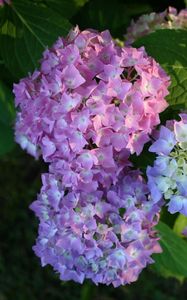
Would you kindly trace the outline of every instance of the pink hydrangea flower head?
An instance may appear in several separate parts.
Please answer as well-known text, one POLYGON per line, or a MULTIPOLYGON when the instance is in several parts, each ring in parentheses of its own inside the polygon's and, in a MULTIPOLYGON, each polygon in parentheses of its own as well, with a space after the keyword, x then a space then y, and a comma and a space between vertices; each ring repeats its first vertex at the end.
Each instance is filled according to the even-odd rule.
POLYGON ((78 26, 68 34, 67 38, 59 38, 52 48, 44 52, 40 68, 31 75, 23 79, 19 83, 14 85, 15 100, 18 110, 15 133, 17 142, 25 149, 36 157, 41 155, 46 162, 54 163, 59 159, 70 166, 70 170, 79 175, 84 171, 86 164, 82 164, 79 159, 85 152, 89 152, 92 159, 92 174, 100 173, 100 177, 106 177, 105 173, 110 173, 115 180, 114 175, 120 167, 118 157, 122 155, 125 150, 130 152, 140 154, 144 145, 149 139, 149 135, 154 127, 160 122, 158 114, 168 106, 165 97, 168 93, 169 78, 155 60, 147 55, 144 48, 139 49, 122 47, 118 47, 112 39, 108 31, 100 32, 89 30, 80 31, 78 26), (27 143, 22 141, 27 139, 27 143))
POLYGON ((159 29, 187 29, 187 9, 182 9, 178 14, 176 9, 172 7, 170 7, 164 11, 160 13, 157 13, 153 12, 149 14, 142 15, 137 21, 132 20, 131 25, 127 28, 127 32, 124 37, 125 37, 125 43, 126 45, 130 45, 135 41, 140 38, 146 35, 159 29))
POLYGON ((111 284, 115 287, 136 281, 142 269, 152 262, 151 254, 156 253, 161 251, 154 227, 158 221, 159 206, 153 203, 142 177, 138 172, 126 170, 119 178, 118 183, 109 190, 105 188, 99 189, 93 192, 85 192, 80 190, 74 191, 65 185, 62 177, 52 174, 45 174, 42 176, 43 186, 37 200, 31 204, 31 208, 39 218, 40 222, 39 227, 39 233, 34 250, 36 255, 40 257, 42 265, 50 264, 60 275, 61 280, 65 281, 72 280, 81 283, 86 279, 90 279, 96 284, 102 283, 107 285, 111 284))

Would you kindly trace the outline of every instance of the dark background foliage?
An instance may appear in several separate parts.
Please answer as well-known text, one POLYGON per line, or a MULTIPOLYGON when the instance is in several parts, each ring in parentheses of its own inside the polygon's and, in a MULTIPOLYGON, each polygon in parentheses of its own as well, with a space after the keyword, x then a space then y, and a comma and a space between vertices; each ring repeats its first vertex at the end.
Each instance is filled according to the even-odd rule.
MULTIPOLYGON (((41 185, 40 174, 48 169, 41 161, 36 161, 21 150, 13 142, 13 135, 11 128, 13 124, 14 114, 8 88, 12 89, 12 83, 34 68, 35 64, 29 58, 30 52, 24 53, 22 43, 15 45, 12 35, 0 37, 0 80, 4 82, 0 90, 1 105, 0 120, 0 208, 0 296, 0 300, 104 300, 176 300, 187 300, 187 281, 161 277, 152 267, 143 271, 138 281, 130 286, 116 288, 103 286, 96 287, 87 281, 83 286, 72 282, 62 283, 51 267, 41 268, 39 259, 34 254, 32 249, 37 233, 37 220, 29 209, 29 205, 36 197, 41 185), (5 99, 8 94, 10 99, 8 108, 5 99), (7 114, 1 109, 6 107, 7 114), (6 140, 4 134, 6 131, 6 140)), ((141 14, 153 11, 160 12, 170 6, 174 6, 179 9, 184 8, 184 1, 154 0, 110 0, 106 1, 98 0, 83 1, 75 0, 49 0, 21 1, 15 0, 15 5, 18 13, 20 8, 24 14, 34 2, 42 7, 46 5, 53 10, 54 15, 50 15, 47 11, 42 16, 42 26, 47 26, 48 34, 40 42, 38 46, 38 52, 32 54, 37 59, 38 53, 42 52, 42 46, 46 41, 49 43, 55 41, 55 35, 65 34, 70 26, 78 24, 81 29, 92 28, 100 30, 109 29, 115 37, 122 37, 132 18, 138 18, 141 14), (56 21, 55 14, 60 14, 62 18, 61 22, 56 21)), ((17 26, 15 34, 19 36, 20 32, 24 32, 24 38, 25 44, 31 38, 30 33, 21 23, 16 12, 12 13, 8 5, 0 14, 0 21, 6 15, 10 25, 12 21, 17 26)), ((34 12, 30 16, 30 25, 36 21, 38 16, 34 12)), ((172 218, 169 223, 172 224, 172 218)))

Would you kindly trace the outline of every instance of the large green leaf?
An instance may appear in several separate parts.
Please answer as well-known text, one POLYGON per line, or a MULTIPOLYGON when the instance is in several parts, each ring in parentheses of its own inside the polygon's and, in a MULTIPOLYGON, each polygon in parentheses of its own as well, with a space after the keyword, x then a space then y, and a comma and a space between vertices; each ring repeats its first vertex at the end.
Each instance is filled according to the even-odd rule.
POLYGON ((138 15, 142 13, 151 11, 151 6, 146 3, 138 3, 137 1, 129 0, 124 1, 118 0, 115 1, 111 0, 104 1, 98 0, 92 0, 87 3, 80 11, 75 20, 82 28, 88 27, 89 28, 93 28, 99 30, 104 30, 109 29, 114 37, 122 37, 125 31, 126 26, 128 26, 132 17, 138 15))
POLYGON ((81 293, 80 300, 90 300, 91 298, 91 294, 93 297, 95 286, 89 282, 86 282, 83 286, 81 290, 81 293))
POLYGON ((47 6, 52 8, 54 10, 58 12, 61 16, 66 18, 68 19, 72 17, 78 10, 81 7, 87 2, 89 1, 87 0, 46 0, 45 2, 47 6))
POLYGON ((178 30, 162 29, 150 34, 136 41, 134 44, 137 47, 144 46, 149 55, 155 58, 157 62, 159 62, 170 76, 172 82, 170 88, 170 93, 167 98, 168 102, 172 105, 181 105, 187 109, 187 30, 178 30))
POLYGON ((14 78, 10 71, 8 69, 5 65, 3 60, 0 56, 0 81, 2 81, 7 84, 10 85, 11 85, 14 80, 14 78))
POLYGON ((38 6, 24 0, 14 0, 11 6, 6 6, 3 25, 1 27, 0 43, 1 45, 0 49, 1 55, 6 65, 14 76, 14 78, 19 78, 26 75, 29 71, 33 71, 37 67, 38 61, 41 57, 42 53, 47 46, 51 46, 59 36, 65 36, 71 27, 70 23, 59 14, 50 9, 42 6, 38 6))
POLYGON ((8 152, 13 148, 15 144, 14 142, 13 125, 13 121, 15 117, 15 111, 13 102, 13 98, 12 94, 10 90, 5 84, 0 81, 0 155, 2 155, 8 152))
POLYGON ((13 96, 10 90, 4 83, 0 81, 0 121, 6 125, 11 125, 13 120, 15 116, 15 111, 13 99, 13 96))
POLYGON ((165 224, 161 222, 157 225, 158 232, 159 230, 160 242, 163 251, 161 254, 157 254, 153 255, 155 262, 154 268, 158 271, 165 276, 171 276, 180 278, 185 277, 187 277, 187 242, 180 238, 177 234, 172 231, 172 229, 165 224))
POLYGON ((5 154, 13 149, 15 145, 14 138, 13 130, 11 126, 8 126, 3 123, 0 120, 0 156, 5 154))

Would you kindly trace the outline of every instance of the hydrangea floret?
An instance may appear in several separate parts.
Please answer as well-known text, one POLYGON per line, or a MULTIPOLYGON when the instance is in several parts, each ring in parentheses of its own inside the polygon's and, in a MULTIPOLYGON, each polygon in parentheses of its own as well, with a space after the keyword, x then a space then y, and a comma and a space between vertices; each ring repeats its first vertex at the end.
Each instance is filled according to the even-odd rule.
POLYGON ((149 151, 157 153, 157 157, 155 161, 153 166, 148 166, 147 170, 148 184, 151 192, 152 198, 155 203, 158 203, 162 198, 167 201, 168 209, 170 213, 174 213, 179 212, 187 216, 187 114, 180 114, 181 121, 168 121, 165 126, 161 126, 158 139, 153 143, 149 150, 149 151))
POLYGON ((127 28, 127 32, 124 37, 125 37, 125 43, 126 45, 130 45, 135 41, 140 38, 146 35, 159 29, 187 29, 187 9, 182 9, 178 14, 176 9, 173 7, 169 7, 168 9, 160 13, 157 13, 153 12, 149 14, 142 15, 137 21, 132 20, 131 25, 127 28))

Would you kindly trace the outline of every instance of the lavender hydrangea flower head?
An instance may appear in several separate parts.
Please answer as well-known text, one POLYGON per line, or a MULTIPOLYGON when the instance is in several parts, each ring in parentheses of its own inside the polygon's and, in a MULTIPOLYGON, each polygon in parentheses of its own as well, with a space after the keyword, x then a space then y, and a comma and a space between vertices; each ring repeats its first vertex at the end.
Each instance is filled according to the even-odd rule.
POLYGON ((43 266, 50 264, 60 274, 60 278, 65 281, 72 280, 82 283, 86 279, 91 279, 95 284, 102 283, 107 285, 112 284, 116 287, 122 285, 130 283, 136 280, 143 268, 154 261, 150 257, 152 253, 156 253, 161 251, 155 232, 154 227, 158 221, 159 206, 151 201, 148 189, 139 173, 135 171, 130 171, 126 170, 119 178, 118 183, 109 190, 105 188, 90 193, 77 190, 76 192, 65 186, 61 177, 53 174, 45 174, 42 176, 43 186, 37 200, 32 203, 31 207, 40 219, 39 230, 39 235, 34 250, 41 260, 43 266))
POLYGON ((125 35, 125 43, 126 45, 130 45, 135 41, 140 38, 146 35, 159 29, 187 29, 187 9, 182 9, 178 14, 176 9, 172 7, 169 7, 168 9, 160 13, 157 13, 153 12, 149 14, 142 15, 136 22, 132 19, 131 24, 127 29, 127 33, 125 35))
POLYGON ((125 148, 132 153, 140 153, 144 145, 149 139, 149 135, 154 127, 160 122, 158 114, 167 107, 165 97, 168 93, 169 78, 158 64, 146 54, 144 48, 139 49, 118 47, 112 39, 108 30, 101 33, 91 30, 80 31, 77 27, 65 38, 59 38, 52 48, 45 51, 41 63, 41 67, 31 75, 13 86, 19 111, 17 115, 16 130, 16 141, 32 155, 37 157, 41 154, 46 162, 53 162, 59 158, 75 166, 78 161, 81 166, 86 165, 86 159, 90 169, 100 166, 104 169, 107 167, 116 170, 116 161, 118 156, 122 156, 125 148))
POLYGON ((155 204, 163 198, 169 202, 167 203, 169 212, 174 213, 179 212, 187 216, 187 114, 180 114, 181 120, 177 121, 169 122, 166 126, 161 126, 160 130, 160 134, 158 138, 152 145, 149 150, 158 154, 153 166, 147 168, 148 185, 151 191, 152 197, 155 204))

